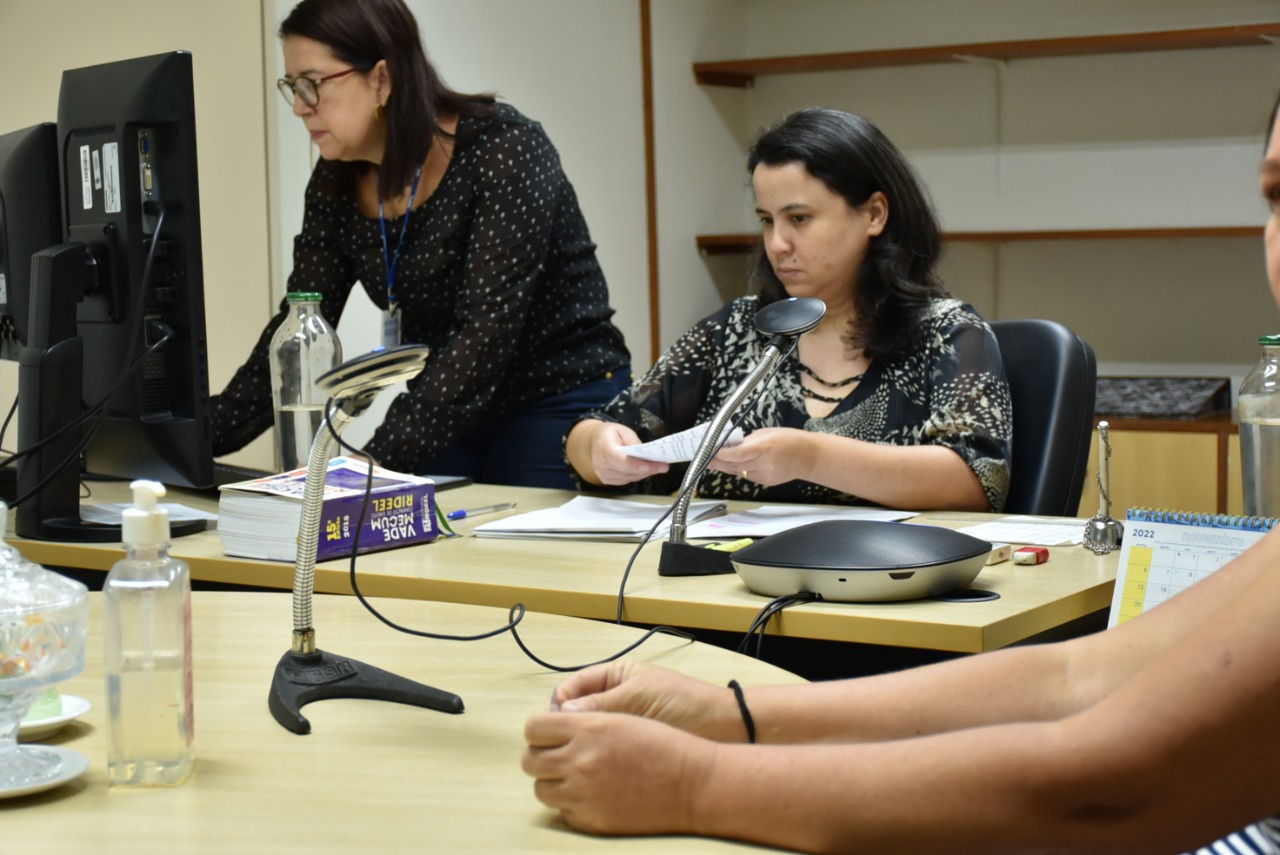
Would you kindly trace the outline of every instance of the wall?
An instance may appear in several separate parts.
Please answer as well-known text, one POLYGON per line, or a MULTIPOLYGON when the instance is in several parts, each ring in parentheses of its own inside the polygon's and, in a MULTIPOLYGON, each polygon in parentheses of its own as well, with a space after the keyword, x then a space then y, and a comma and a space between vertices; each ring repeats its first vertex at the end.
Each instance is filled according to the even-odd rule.
MULTIPOLYGON (((1103 228, 1121 226, 1260 225, 1264 216, 1255 178, 1266 114, 1280 83, 1280 47, 1262 44, 1249 48, 1008 62, 1000 72, 985 64, 960 64, 762 77, 748 91, 695 86, 689 66, 693 61, 1223 25, 1276 20, 1275 2, 1229 0, 1208 4, 1191 0, 1065 0, 1053 3, 1018 0, 920 0, 915 1, 751 0, 730 7, 708 0, 697 4, 709 29, 723 22, 722 41, 701 43, 683 33, 669 40, 685 49, 683 55, 664 57, 673 72, 656 105, 664 133, 659 150, 707 161, 741 162, 741 153, 759 128, 800 107, 821 104, 863 113, 879 123, 907 154, 930 187, 945 228, 1103 228), (699 122, 718 121, 718 136, 709 139, 699 122)), ((1062 320, 1094 344, 1104 373, 1211 373, 1238 376, 1255 357, 1257 335, 1277 328, 1274 307, 1265 287, 1258 239, 1161 240, 951 244, 941 270, 954 291, 991 317, 1044 316, 1062 320), (1209 293, 1215 309, 1203 310, 1209 293)), ((663 339, 669 341, 727 290, 724 258, 686 259, 679 284, 667 279, 671 252, 690 256, 695 232, 751 231, 750 205, 728 208, 722 183, 741 184, 711 170, 658 199, 662 212, 688 199, 713 198, 714 220, 663 238, 663 339)), ((688 3, 658 0, 665 24, 697 17, 688 3)))
MULTIPOLYGON (((260 5, 250 0, 211 4, 197 0, 131 0, 106 6, 97 0, 5 0, 0 5, 0 77, 5 87, 0 132, 56 119, 58 92, 62 70, 181 49, 193 52, 205 286, 211 386, 220 389, 256 337, 257 330, 242 320, 247 316, 265 316, 267 304, 268 254, 260 5)), ((0 401, 9 402, 16 393, 16 363, 0 362, 0 401)), ((8 448, 16 448, 16 430, 6 438, 8 448)))
MULTIPOLYGON (((293 4, 274 0, 211 3, 192 0, 128 0, 110 7, 88 0, 5 0, 0 5, 0 72, 7 83, 0 132, 56 118, 57 93, 62 69, 182 48, 194 53, 211 388, 220 390, 248 353, 283 292, 291 260, 292 238, 300 225, 302 192, 311 166, 310 142, 274 88, 282 68, 275 26, 293 4)), ((543 123, 554 141, 581 200, 609 282, 618 322, 642 365, 648 364, 648 300, 638 4, 627 0, 599 3, 594 0, 477 0, 464 4, 436 0, 413 1, 429 52, 452 86, 463 90, 494 91, 543 123), (583 40, 577 25, 586 26, 594 38, 583 40)), ((353 309, 342 330, 350 355, 367 350, 368 305, 353 309)), ((229 459, 247 465, 270 466, 272 442, 267 435, 229 459)), ((16 395, 16 365, 0 362, 0 401, 16 395)), ((355 425, 347 437, 361 441, 361 426, 355 425)))
POLYGON ((745 37, 744 4, 738 0, 652 0, 655 148, 659 266, 661 288, 660 339, 664 349, 693 323, 744 291, 744 257, 701 258, 693 240, 697 233, 742 231, 754 225, 748 215, 752 208, 744 167, 746 148, 746 102, 738 91, 694 86, 691 65, 695 59, 740 55, 745 37))
MULTIPOLYGON (((637 366, 648 366, 649 327, 642 90, 638 3, 633 0, 467 0, 410 0, 429 56, 450 86, 461 91, 493 92, 542 124, 559 151, 564 169, 577 193, 609 285, 616 322, 623 331, 637 366)), ((283 99, 273 96, 273 209, 277 222, 279 267, 274 278, 275 296, 283 295, 293 237, 303 219, 301 202, 311 163, 310 142, 300 122, 290 114, 283 99)), ((353 356, 377 344, 377 311, 358 288, 339 329, 346 356, 353 356)), ((394 394, 385 392, 367 414, 349 428, 344 438, 359 445, 371 434, 394 394)), ((284 74, 278 43, 268 49, 268 77, 272 80, 284 74)), ((269 38, 273 43, 275 26, 293 6, 292 0, 275 0, 269 38)))
MULTIPOLYGON (((1064 0, 1030 3, 1020 0, 787 0, 652 0, 661 344, 744 289, 744 257, 699 257, 694 235, 754 228, 743 163, 747 144, 760 126, 788 109, 821 101, 873 114, 928 175, 947 225, 979 222, 963 186, 949 190, 946 158, 977 155, 996 174, 1041 149, 1169 151, 1150 204, 1142 187, 1116 201, 1032 199, 1046 215, 1106 220, 1135 203, 1177 222, 1196 222, 1213 196, 1214 217, 1262 221, 1254 183, 1266 108, 1280 82, 1280 48, 1009 63, 1000 92, 989 68, 955 66, 767 79, 748 92, 695 85, 690 66, 695 60, 1224 24, 1275 19, 1275 0, 1163 0, 1064 0), (1198 146, 1225 156, 1201 163, 1198 146)), ((4 0, 0 5, 0 71, 6 84, 1 131, 53 119, 62 69, 183 47, 195 54, 211 384, 219 390, 247 353, 283 289, 311 156, 309 142, 273 87, 282 70, 274 26, 290 4, 281 0, 123 0, 110 8, 89 0, 4 0)), ((637 368, 650 362, 638 0, 413 0, 429 52, 454 86, 497 92, 546 125, 582 200, 637 368)), ((1061 319, 1088 337, 1112 373, 1216 373, 1252 362, 1256 334, 1276 329, 1274 309, 1263 287, 1260 240, 1211 240, 952 245, 942 271, 955 289, 993 318, 1038 315, 1061 319)), ((264 439, 233 460, 266 466, 271 443, 264 439)), ((0 401, 15 394, 15 365, 0 362, 0 401)), ((1001 209, 993 193, 986 211, 1001 209)))

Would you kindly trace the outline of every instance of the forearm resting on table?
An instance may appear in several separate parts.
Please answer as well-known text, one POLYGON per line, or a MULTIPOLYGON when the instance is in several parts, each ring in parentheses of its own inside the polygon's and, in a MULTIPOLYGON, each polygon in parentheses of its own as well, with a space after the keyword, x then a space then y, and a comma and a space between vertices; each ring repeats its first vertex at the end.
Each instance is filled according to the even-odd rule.
POLYGON ((1125 791, 1123 783, 1151 783, 1141 769, 1132 772, 1104 761, 1110 746, 1078 742, 1078 730, 1059 721, 995 726, 909 740, 841 746, 717 746, 692 810, 694 833, 748 840, 812 852, 995 853, 1042 851, 1095 853, 1140 851, 1152 824, 1145 793, 1125 791))
POLYGON ((841 742, 890 740, 1003 723, 1046 721, 1078 714, 1110 695, 1252 584, 1272 553, 1280 550, 1280 538, 1272 538, 1270 543, 1198 584, 1190 595, 1181 594, 1140 619, 1109 630, 1056 643, 1012 647, 906 670, 855 679, 747 689, 745 695, 761 743, 841 742))
MULTIPOLYGON (((1069 643, 1012 648, 892 673, 849 680, 825 681, 797 686, 758 687, 746 690, 745 697, 761 743, 855 742, 891 740, 1008 722, 1043 721, 1060 718, 1077 710, 1077 695, 1069 682, 1072 671, 1069 643)), ((730 742, 739 731, 726 731, 730 742)))
POLYGON ((1280 760, 1273 718, 1280 696, 1273 666, 1280 654, 1274 604, 1280 597, 1280 574, 1256 572, 1275 552, 1274 539, 1235 567, 1225 568, 1203 583, 1207 609, 1199 606, 1199 586, 1118 629, 1043 648, 1017 648, 892 675, 833 684, 748 690, 746 697, 762 741, 846 738, 884 741, 832 746, 718 746, 706 800, 696 812, 699 831, 773 843, 814 851, 931 851, 996 853, 1006 851, 1111 852, 1186 851, 1277 811, 1273 770, 1280 760), (842 732, 838 722, 841 711, 852 723, 842 732), (735 805, 734 820, 719 812, 735 805))

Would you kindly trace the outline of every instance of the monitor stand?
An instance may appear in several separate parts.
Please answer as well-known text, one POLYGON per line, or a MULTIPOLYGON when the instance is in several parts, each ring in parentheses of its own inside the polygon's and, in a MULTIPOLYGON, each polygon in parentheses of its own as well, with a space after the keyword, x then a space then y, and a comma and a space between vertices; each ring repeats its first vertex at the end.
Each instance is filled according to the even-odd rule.
MULTIPOLYGON (((79 510, 80 497, 81 443, 87 430, 92 431, 93 419, 82 421, 82 341, 76 333, 76 306, 95 285, 94 259, 85 243, 67 243, 44 250, 32 257, 30 320, 27 345, 19 357, 19 458, 17 462, 17 497, 27 497, 16 509, 15 532, 26 539, 74 542, 116 542, 122 539, 121 527, 82 521, 79 510)), ((205 529, 204 520, 175 523, 170 535, 181 536, 205 529)))

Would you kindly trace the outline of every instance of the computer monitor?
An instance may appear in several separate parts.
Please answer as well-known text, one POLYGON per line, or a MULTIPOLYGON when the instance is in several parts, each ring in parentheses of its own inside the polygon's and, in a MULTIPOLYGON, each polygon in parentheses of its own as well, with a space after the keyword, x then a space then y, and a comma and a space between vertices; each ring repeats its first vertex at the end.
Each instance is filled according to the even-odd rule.
POLYGON ((29 286, 32 256, 39 251, 63 241, 62 228, 56 126, 49 122, 0 135, 0 358, 16 361, 27 334, 29 286))
POLYGON ((210 487, 214 479, 208 404, 207 340, 205 330, 192 58, 189 52, 175 52, 64 71, 59 97, 57 131, 62 210, 66 242, 34 254, 32 265, 28 341, 19 362, 19 446, 30 455, 19 460, 18 497, 17 531, 23 538, 107 541, 120 538, 118 530, 84 523, 79 516, 81 465, 91 475, 128 479, 148 478, 172 485, 210 487))

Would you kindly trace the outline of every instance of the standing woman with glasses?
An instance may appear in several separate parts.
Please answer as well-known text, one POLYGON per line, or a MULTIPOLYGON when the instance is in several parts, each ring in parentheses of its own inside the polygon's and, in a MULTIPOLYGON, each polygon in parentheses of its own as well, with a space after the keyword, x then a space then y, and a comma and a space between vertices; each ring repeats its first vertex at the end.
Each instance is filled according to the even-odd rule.
MULTIPOLYGON (((306 191, 304 223, 295 243, 289 290, 320 292, 323 314, 334 324, 357 280, 383 312, 384 344, 423 343, 431 350, 425 369, 391 405, 365 451, 382 465, 404 472, 466 475, 480 481, 571 488, 560 441, 577 416, 608 401, 628 384, 630 357, 620 332, 612 323, 607 288, 576 196, 542 127, 490 95, 466 95, 449 89, 425 56, 414 17, 402 0, 302 0, 280 26, 286 73, 278 87, 308 130, 320 156, 306 191)), ((214 454, 226 454, 245 445, 273 424, 268 352, 271 337, 284 316, 284 303, 243 365, 213 403, 214 454)))

